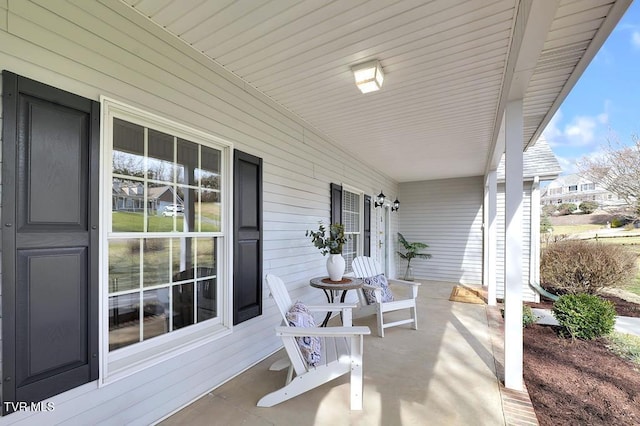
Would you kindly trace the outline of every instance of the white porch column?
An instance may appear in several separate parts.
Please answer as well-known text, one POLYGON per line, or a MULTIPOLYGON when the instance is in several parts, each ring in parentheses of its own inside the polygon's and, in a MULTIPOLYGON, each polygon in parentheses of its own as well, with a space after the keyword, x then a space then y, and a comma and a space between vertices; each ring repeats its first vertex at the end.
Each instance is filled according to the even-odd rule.
POLYGON ((491 307, 496 305, 496 267, 497 227, 496 219, 497 217, 497 170, 488 171, 485 182, 484 215, 484 285, 487 286, 487 302, 491 307))
POLYGON ((505 111, 506 144, 505 155, 505 248, 504 252, 505 260, 505 340, 504 344, 505 356, 505 387, 521 391, 523 387, 523 351, 522 298, 523 274, 522 244, 523 230, 522 226, 523 182, 523 102, 521 98, 507 103, 505 111))
MULTIPOLYGON (((540 181, 538 176, 536 176, 532 184, 531 196, 530 221, 531 226, 530 241, 530 254, 529 277, 530 283, 540 283, 540 213, 541 209, 540 204, 540 181)), ((538 292, 534 292, 536 302, 540 302, 540 296, 538 292)))

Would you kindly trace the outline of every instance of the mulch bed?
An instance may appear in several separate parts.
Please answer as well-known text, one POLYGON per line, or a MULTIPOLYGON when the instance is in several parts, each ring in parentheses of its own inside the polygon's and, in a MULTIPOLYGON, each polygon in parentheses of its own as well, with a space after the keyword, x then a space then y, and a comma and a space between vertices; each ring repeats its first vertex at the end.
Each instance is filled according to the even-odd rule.
MULTIPOLYGON (((640 425, 640 367, 612 353, 606 346, 606 340, 602 338, 590 341, 562 338, 558 334, 560 328, 556 326, 545 326, 535 324, 524 329, 524 379, 539 422, 541 426, 552 425, 640 425)), ((640 317, 640 305, 615 296, 605 295, 601 297, 613 302, 618 315, 636 317, 640 317)), ((543 298, 542 303, 526 303, 532 307, 551 309, 553 302, 543 298)))
POLYGON ((558 327, 552 326, 533 325, 524 329, 524 379, 540 425, 640 425, 640 367, 615 355, 607 349, 604 338, 588 341, 566 339, 558 336, 558 327))

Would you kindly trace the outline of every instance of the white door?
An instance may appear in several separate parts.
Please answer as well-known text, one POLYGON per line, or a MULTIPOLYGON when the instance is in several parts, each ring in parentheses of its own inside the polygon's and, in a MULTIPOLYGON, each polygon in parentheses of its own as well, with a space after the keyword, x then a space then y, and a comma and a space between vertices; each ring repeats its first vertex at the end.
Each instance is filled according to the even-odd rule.
POLYGON ((383 206, 382 208, 376 209, 377 219, 376 235, 377 245, 377 260, 383 268, 385 272, 385 275, 389 276, 390 257, 388 240, 389 230, 389 206, 383 206))

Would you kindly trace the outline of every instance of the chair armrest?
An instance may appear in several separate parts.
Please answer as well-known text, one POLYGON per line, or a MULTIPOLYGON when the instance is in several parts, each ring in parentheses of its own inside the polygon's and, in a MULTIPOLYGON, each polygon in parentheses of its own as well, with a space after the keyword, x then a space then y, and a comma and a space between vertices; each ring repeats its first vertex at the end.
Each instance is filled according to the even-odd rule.
POLYGON ((364 326, 346 327, 292 327, 280 326, 275 328, 276 334, 278 336, 300 337, 307 336, 330 337, 346 337, 362 335, 370 335, 371 332, 369 327, 364 326))
POLYGON ((397 279, 388 279, 388 282, 393 284, 397 284, 409 287, 417 287, 421 285, 421 283, 417 282, 401 280, 397 279))
POLYGON ((309 311, 316 312, 323 312, 321 311, 327 312, 340 310, 353 309, 357 308, 358 305, 355 303, 325 303, 327 304, 322 304, 308 305, 307 307, 309 311))

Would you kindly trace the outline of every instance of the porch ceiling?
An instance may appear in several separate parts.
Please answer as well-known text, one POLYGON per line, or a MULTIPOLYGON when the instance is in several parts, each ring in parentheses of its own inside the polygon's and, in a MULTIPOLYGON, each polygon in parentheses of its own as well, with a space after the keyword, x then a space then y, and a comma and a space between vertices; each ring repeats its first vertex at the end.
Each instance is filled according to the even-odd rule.
POLYGON ((496 167, 504 146, 497 142, 506 101, 524 96, 524 147, 533 143, 628 6, 631 0, 547 0, 538 3, 527 0, 438 0, 427 2, 423 0, 339 0, 122 0, 136 10, 309 123, 322 134, 399 182, 466 176, 483 175, 487 169, 496 167), (363 95, 356 88, 350 66, 372 59, 379 59, 386 75, 382 90, 363 95))

